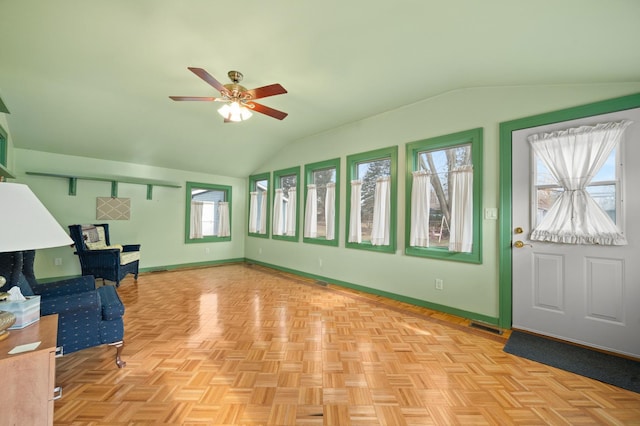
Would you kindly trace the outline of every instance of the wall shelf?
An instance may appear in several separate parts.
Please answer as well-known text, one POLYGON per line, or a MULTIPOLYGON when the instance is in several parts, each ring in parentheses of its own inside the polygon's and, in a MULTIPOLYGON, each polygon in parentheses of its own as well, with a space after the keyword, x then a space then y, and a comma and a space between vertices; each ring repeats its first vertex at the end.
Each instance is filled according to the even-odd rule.
POLYGON ((181 188, 180 184, 172 182, 151 179, 117 176, 89 176, 73 175, 45 172, 41 172, 27 171, 26 174, 29 175, 68 179, 69 183, 69 196, 76 196, 77 182, 79 180, 86 180, 106 182, 111 182, 111 197, 118 197, 118 183, 134 184, 147 186, 147 199, 151 201, 152 197, 153 187, 157 186, 173 188, 181 188))

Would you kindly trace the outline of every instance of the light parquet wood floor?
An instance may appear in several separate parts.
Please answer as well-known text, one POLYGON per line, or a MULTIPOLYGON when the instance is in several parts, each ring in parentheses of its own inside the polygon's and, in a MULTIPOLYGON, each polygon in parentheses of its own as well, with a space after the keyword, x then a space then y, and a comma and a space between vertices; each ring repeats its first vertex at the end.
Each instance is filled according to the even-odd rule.
POLYGON ((408 425, 586 425, 591 424, 640 425, 640 395, 502 352, 506 338, 466 327, 464 321, 450 321, 446 316, 332 286, 324 287, 308 280, 264 268, 241 264, 216 267, 145 274, 135 284, 129 277, 117 289, 126 306, 125 327, 124 369, 115 368, 113 347, 104 346, 66 355, 57 361, 57 384, 63 386, 63 397, 55 403, 55 425, 337 425, 341 426, 408 425))

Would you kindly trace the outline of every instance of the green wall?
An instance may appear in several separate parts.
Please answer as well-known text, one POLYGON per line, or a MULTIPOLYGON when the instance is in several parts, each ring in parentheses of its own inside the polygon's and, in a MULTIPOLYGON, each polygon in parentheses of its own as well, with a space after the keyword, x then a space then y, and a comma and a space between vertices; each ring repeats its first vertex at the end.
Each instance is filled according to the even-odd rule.
MULTIPOLYGON (((119 197, 131 197, 132 211, 130 221, 112 221, 113 241, 120 243, 141 243, 143 247, 141 267, 146 270, 243 258, 314 277, 365 289, 497 324, 499 267, 498 250, 498 220, 483 220, 483 263, 479 265, 404 256, 404 239, 405 143, 480 127, 484 128, 483 208, 497 208, 499 204, 499 124, 505 121, 639 92, 640 83, 621 84, 478 88, 453 91, 291 143, 252 173, 269 172, 338 157, 342 160, 339 247, 250 237, 246 236, 247 208, 247 180, 207 174, 17 149, 9 143, 9 168, 19 182, 28 184, 62 225, 95 222, 95 197, 111 195, 110 183, 78 181, 76 196, 69 196, 67 180, 25 175, 26 170, 84 174, 100 173, 179 182, 183 189, 155 187, 152 200, 146 200, 146 186, 119 184, 119 197), (399 145, 398 214, 398 248, 394 255, 344 248, 346 199, 345 156, 392 145, 399 145), (232 242, 184 245, 184 186, 186 181, 230 185, 233 191, 232 242), (434 290, 435 278, 444 280, 444 291, 434 290)), ((36 269, 39 278, 79 275, 79 264, 70 247, 63 247, 38 251, 36 269), (53 265, 55 257, 63 260, 61 267, 53 265)))
MULTIPOLYGON (((70 156, 14 148, 12 153, 15 157, 15 166, 13 170, 17 182, 27 184, 40 199, 64 228, 71 224, 96 223, 96 197, 111 197, 111 182, 77 180, 77 196, 68 196, 68 179, 26 175, 25 171, 34 171, 86 175, 116 175, 176 182, 181 188, 154 187, 152 200, 147 200, 147 186, 119 183, 117 196, 131 199, 131 220, 108 221, 110 225, 111 243, 142 243, 140 267, 144 270, 162 269, 166 267, 221 261, 244 257, 244 243, 246 204, 246 183, 243 179, 117 162, 70 156), (184 229, 186 180, 231 186, 233 195, 232 223, 232 239, 228 242, 184 244, 184 229)), ((36 268, 38 278, 80 275, 79 261, 68 246, 37 251, 36 268), (53 265, 56 258, 62 258, 62 266, 53 265)))
POLYGON ((254 173, 272 171, 337 157, 341 158, 343 172, 347 155, 399 144, 398 215, 398 249, 394 255, 344 248, 345 233, 346 181, 344 171, 341 180, 340 222, 339 247, 331 247, 247 237, 245 247, 245 255, 248 259, 340 283, 365 287, 376 293, 396 295, 400 298, 440 308, 446 311, 497 324, 499 308, 498 299, 499 263, 498 254, 498 220, 483 220, 483 263, 479 265, 406 256, 403 252, 405 219, 404 204, 405 143, 480 127, 484 128, 483 208, 497 208, 499 204, 499 123, 505 121, 637 92, 640 88, 640 83, 627 84, 476 88, 454 91, 347 125, 291 144, 275 155, 254 173), (444 281, 444 290, 435 290, 434 281, 437 277, 444 281))

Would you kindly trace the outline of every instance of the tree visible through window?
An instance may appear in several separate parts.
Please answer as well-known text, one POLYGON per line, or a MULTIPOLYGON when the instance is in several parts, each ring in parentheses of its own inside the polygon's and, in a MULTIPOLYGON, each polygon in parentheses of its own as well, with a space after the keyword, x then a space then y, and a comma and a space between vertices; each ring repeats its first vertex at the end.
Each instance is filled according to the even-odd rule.
POLYGON ((388 252, 395 252, 397 173, 397 146, 363 153, 347 156, 347 162, 349 182, 347 186, 347 199, 348 203, 347 218, 346 247, 388 252))
POLYGON ((410 255, 476 263, 481 263, 481 234, 482 142, 482 128, 441 136, 407 144, 406 209, 405 253, 410 255))
POLYGON ((338 182, 339 176, 340 158, 305 165, 305 189, 304 196, 305 200, 304 227, 304 242, 337 246, 339 242, 337 238, 339 202, 339 187, 338 182))
POLYGON ((272 233, 273 239, 282 239, 292 241, 297 241, 298 237, 298 187, 300 168, 297 167, 287 169, 274 171, 274 196, 272 233))
POLYGON ((431 188, 430 195, 429 230, 429 247, 448 247, 449 243, 451 218, 451 188, 453 187, 454 171, 465 165, 471 165, 471 144, 463 144, 452 148, 435 150, 427 150, 418 152, 419 170, 427 172, 430 177, 431 188))
POLYGON ((358 163, 357 168, 357 174, 356 179, 361 180, 362 184, 361 195, 361 233, 363 241, 371 241, 371 237, 373 228, 374 214, 374 207, 376 187, 378 179, 390 176, 391 170, 391 158, 387 158, 366 162, 358 163))

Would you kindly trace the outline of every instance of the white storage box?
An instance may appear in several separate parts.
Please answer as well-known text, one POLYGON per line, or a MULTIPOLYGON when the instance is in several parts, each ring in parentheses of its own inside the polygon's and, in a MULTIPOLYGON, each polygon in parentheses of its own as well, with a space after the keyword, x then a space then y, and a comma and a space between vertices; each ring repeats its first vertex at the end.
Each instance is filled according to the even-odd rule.
POLYGON ((16 322, 8 329, 21 329, 39 320, 40 318, 40 295, 35 296, 26 296, 27 300, 23 301, 0 301, 0 310, 11 312, 16 316, 16 322))

